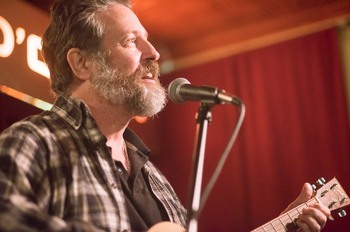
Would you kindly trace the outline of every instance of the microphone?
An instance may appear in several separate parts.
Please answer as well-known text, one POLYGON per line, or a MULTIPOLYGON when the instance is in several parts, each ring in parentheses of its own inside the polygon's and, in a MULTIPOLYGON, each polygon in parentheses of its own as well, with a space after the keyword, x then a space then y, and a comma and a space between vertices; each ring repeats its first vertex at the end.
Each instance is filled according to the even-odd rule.
POLYGON ((225 92, 225 90, 218 90, 216 87, 203 85, 204 86, 196 86, 192 85, 187 79, 183 78, 177 78, 170 83, 168 87, 168 95, 172 102, 176 104, 183 104, 189 101, 200 101, 204 103, 217 104, 222 104, 227 103, 239 106, 241 106, 242 102, 240 99, 235 96, 225 92))

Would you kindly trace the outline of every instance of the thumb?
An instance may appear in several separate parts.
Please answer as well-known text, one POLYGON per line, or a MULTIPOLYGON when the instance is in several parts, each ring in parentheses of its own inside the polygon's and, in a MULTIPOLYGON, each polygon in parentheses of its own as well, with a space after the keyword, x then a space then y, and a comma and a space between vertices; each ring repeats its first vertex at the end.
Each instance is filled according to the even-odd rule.
POLYGON ((300 194, 297 199, 290 204, 282 213, 282 214, 294 208, 307 201, 311 198, 313 194, 313 190, 311 185, 309 183, 305 183, 303 186, 303 187, 300 194))

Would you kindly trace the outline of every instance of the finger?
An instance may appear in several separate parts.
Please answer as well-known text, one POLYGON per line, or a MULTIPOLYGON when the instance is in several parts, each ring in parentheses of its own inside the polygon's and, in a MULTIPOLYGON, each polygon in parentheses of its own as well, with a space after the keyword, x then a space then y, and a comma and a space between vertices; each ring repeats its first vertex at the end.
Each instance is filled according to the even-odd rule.
POLYGON ((310 200, 313 194, 313 191, 312 186, 308 183, 304 183, 303 187, 300 194, 296 200, 294 201, 297 205, 295 206, 297 206, 309 200, 309 198, 310 200))
POLYGON ((330 209, 327 207, 321 204, 315 203, 311 204, 309 204, 309 207, 314 208, 318 210, 328 218, 330 215, 330 209))
POLYGON ((310 228, 314 227, 318 227, 323 228, 325 225, 326 224, 328 215, 327 212, 323 212, 321 206, 320 209, 309 207, 307 207, 302 210, 302 212, 303 214, 298 217, 301 220, 305 222, 309 225, 310 228))
POLYGON ((300 229, 298 229, 298 232, 311 232, 311 231, 308 225, 304 222, 300 220, 297 220, 296 222, 300 229))
POLYGON ((325 221, 324 223, 320 222, 315 218, 310 215, 299 215, 298 220, 299 221, 305 224, 311 232, 319 232, 325 224, 325 221))

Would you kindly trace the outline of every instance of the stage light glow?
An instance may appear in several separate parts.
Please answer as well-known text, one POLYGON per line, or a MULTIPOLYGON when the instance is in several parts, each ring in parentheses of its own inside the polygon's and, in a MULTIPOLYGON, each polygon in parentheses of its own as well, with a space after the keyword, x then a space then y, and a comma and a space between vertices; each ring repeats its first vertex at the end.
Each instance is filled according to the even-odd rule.
POLYGON ((46 102, 28 95, 16 90, 6 86, 0 84, 0 91, 4 93, 17 99, 32 105, 38 108, 43 110, 47 110, 51 109, 52 105, 52 104, 46 102))
POLYGON ((144 117, 136 116, 135 119, 138 123, 142 124, 146 122, 148 118, 146 117, 144 117))

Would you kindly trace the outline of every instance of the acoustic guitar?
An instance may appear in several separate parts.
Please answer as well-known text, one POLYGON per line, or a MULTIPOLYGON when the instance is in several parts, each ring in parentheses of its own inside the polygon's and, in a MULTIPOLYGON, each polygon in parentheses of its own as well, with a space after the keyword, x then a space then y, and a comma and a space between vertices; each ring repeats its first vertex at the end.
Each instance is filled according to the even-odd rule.
MULTIPOLYGON (((339 210, 339 216, 343 217, 347 214, 342 209, 350 204, 349 198, 343 188, 339 183, 335 177, 330 181, 326 183, 323 178, 316 182, 321 186, 316 192, 316 188, 313 184, 314 192, 314 196, 308 201, 285 213, 265 224, 250 232, 285 232, 296 228, 297 226, 295 222, 297 218, 301 213, 303 208, 307 206, 312 203, 318 203, 328 207, 332 211, 339 210)), ((169 222, 162 222, 157 224, 150 228, 148 232, 185 232, 186 230, 182 227, 173 223, 169 222)), ((334 220, 332 216, 330 216, 330 220, 334 220)))

